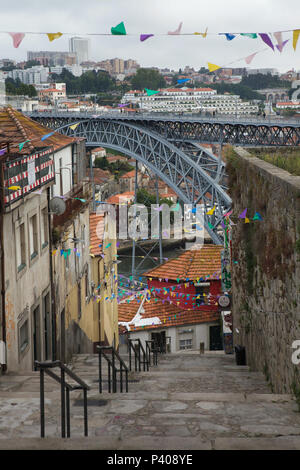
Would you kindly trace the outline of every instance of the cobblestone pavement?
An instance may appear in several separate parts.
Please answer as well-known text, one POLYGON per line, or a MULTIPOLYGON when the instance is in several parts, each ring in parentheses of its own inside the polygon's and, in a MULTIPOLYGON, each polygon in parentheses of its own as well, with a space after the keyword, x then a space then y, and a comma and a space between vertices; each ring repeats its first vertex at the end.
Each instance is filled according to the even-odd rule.
POLYGON ((79 391, 71 392, 71 439, 60 439, 60 386, 50 378, 45 379, 46 439, 40 439, 39 392, 39 372, 11 374, 0 377, 0 449, 24 448, 39 449, 45 448, 58 449, 263 449, 300 449, 300 414, 292 396, 272 394, 262 374, 250 371, 247 366, 237 366, 233 355, 207 353, 203 355, 187 353, 160 356, 158 366, 152 366, 149 372, 130 372, 129 393, 107 393, 107 382, 101 395, 98 390, 98 360, 96 355, 75 355, 71 367, 91 388, 87 395, 92 404, 88 408, 89 438, 83 438, 83 407, 76 404, 83 394, 79 391))

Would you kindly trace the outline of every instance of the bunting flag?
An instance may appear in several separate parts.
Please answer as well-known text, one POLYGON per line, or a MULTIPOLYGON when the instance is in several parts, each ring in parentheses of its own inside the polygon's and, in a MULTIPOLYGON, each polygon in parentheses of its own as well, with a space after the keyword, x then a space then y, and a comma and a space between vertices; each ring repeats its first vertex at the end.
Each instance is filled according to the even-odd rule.
POLYGON ((293 31, 293 47, 296 52, 296 50, 297 44, 300 32, 300 29, 297 29, 293 31))
POLYGON ((191 80, 192 79, 188 78, 186 79, 178 79, 177 82, 179 84, 184 83, 191 80))
MULTIPOLYGON (((229 41, 233 40, 236 36, 236 35, 229 33, 224 33, 225 35, 227 40, 229 41)), ((223 33, 219 33, 222 34, 223 34, 223 33)))
POLYGON ((10 190, 20 190, 21 188, 21 186, 11 186, 7 188, 10 190))
POLYGON ((250 64, 258 52, 256 52, 252 54, 245 58, 245 60, 246 64, 250 64))
POLYGON ((250 223, 250 222, 249 218, 245 217, 245 223, 250 223))
POLYGON ((23 33, 15 33, 9 32, 8 34, 12 37, 13 41, 13 46, 16 48, 18 48, 22 41, 25 36, 25 34, 23 33))
POLYGON ((209 72, 212 72, 221 68, 221 66, 216 65, 212 63, 209 63, 208 61, 208 66, 209 72))
POLYGON ((283 42, 282 36, 282 32, 278 31, 279 32, 274 32, 273 35, 277 41, 277 45, 275 45, 281 47, 283 42))
POLYGON ((179 35, 181 31, 182 25, 183 23, 181 22, 176 30, 172 32, 171 33, 169 30, 168 35, 179 35))
POLYGON ((238 218, 246 218, 247 208, 240 214, 239 214, 238 218))
POLYGON ((241 36, 248 37, 254 39, 258 38, 257 37, 257 34, 255 33, 241 33, 241 36))
POLYGON ((44 141, 45 140, 54 134, 54 132, 50 132, 52 133, 47 134, 43 136, 42 135, 41 141, 44 141))
POLYGON ((154 34, 141 34, 140 37, 140 41, 142 42, 148 39, 149 39, 149 38, 154 36, 154 34))
POLYGON ((279 51, 281 53, 284 47, 289 41, 289 39, 284 41, 283 41, 281 45, 277 44, 276 43, 276 47, 279 51))
POLYGON ((262 216, 257 212, 255 212, 255 214, 252 220, 262 220, 262 216))
POLYGON ((259 33, 259 35, 265 44, 266 43, 274 52, 274 46, 268 34, 264 33, 259 33))
POLYGON ((0 156, 4 155, 7 151, 6 147, 5 149, 1 149, 0 152, 0 156))
POLYGON ((64 33, 58 32, 56 33, 47 33, 47 35, 49 39, 50 43, 51 42, 56 39, 60 38, 63 34, 64 33))
POLYGON ((127 35, 125 27, 124 22, 120 22, 116 27, 112 27, 111 30, 111 34, 114 35, 127 35))
POLYGON ((212 215, 214 212, 216 208, 216 205, 213 205, 215 206, 206 213, 208 215, 212 215))
POLYGON ((204 38, 208 37, 207 36, 207 33, 208 29, 207 27, 204 33, 196 32, 192 33, 195 35, 200 35, 204 38))
POLYGON ((69 126, 70 129, 75 130, 80 123, 76 123, 76 124, 69 126))
POLYGON ((29 140, 27 140, 19 144, 19 151, 21 151, 22 150, 24 145, 26 145, 24 144, 31 141, 29 140))
POLYGON ((159 93, 159 91, 156 91, 145 88, 145 90, 147 94, 147 96, 151 96, 155 94, 159 93))
POLYGON ((119 108, 126 107, 130 105, 130 103, 126 103, 128 104, 118 104, 118 106, 119 108))

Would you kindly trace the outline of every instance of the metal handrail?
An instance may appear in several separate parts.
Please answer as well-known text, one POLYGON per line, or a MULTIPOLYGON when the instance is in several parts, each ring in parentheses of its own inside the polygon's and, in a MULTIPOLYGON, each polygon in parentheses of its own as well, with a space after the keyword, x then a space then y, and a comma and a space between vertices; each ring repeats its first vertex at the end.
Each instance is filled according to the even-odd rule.
POLYGON ((44 373, 45 373, 56 381, 61 385, 61 437, 66 438, 66 424, 67 426, 67 438, 69 438, 71 433, 70 430, 70 391, 83 389, 84 423, 84 436, 88 437, 88 425, 87 402, 87 390, 90 390, 90 387, 65 365, 61 361, 57 360, 58 361, 47 361, 43 362, 37 361, 34 362, 36 368, 40 370, 40 411, 41 433, 41 438, 45 438, 45 409, 44 386, 44 373), (65 377, 66 374, 79 385, 74 386, 66 382, 65 377), (60 377, 50 369, 54 368, 59 366, 61 373, 60 377), (67 417, 67 424, 66 420, 67 417))
POLYGON ((158 363, 158 351, 154 346, 155 343, 154 340, 147 340, 145 341, 146 345, 146 351, 148 352, 149 362, 150 367, 151 365, 151 351, 153 355, 153 365, 157 365, 158 363), (148 345, 151 344, 151 346, 148 345))
MULTIPOLYGON (((128 341, 129 349, 129 368, 130 372, 132 369, 131 362, 132 364, 131 353, 131 349, 132 349, 134 353, 135 363, 135 371, 137 371, 137 365, 139 357, 136 349, 132 343, 133 339, 132 341, 129 337, 128 341)), ((139 364, 139 372, 140 370, 140 362, 139 364)))
POLYGON ((111 388, 113 393, 117 393, 117 372, 121 373, 120 374, 120 392, 123 393, 123 369, 125 373, 125 382, 126 392, 128 392, 128 368, 113 346, 97 346, 99 359, 99 393, 102 393, 102 356, 105 358, 108 364, 108 392, 111 393, 111 388), (105 350, 111 350, 112 355, 111 359, 105 354, 105 350), (120 369, 117 369, 115 362, 115 359, 118 359, 120 365, 120 369))
POLYGON ((138 345, 138 349, 139 365, 139 371, 141 371, 141 367, 140 366, 142 362, 143 366, 143 370, 145 371, 147 366, 147 371, 149 371, 149 361, 144 348, 140 339, 138 338, 134 339, 130 339, 129 341, 134 342, 132 341, 137 341, 138 345), (143 361, 141 361, 140 355, 140 351, 142 351, 143 355, 143 361))

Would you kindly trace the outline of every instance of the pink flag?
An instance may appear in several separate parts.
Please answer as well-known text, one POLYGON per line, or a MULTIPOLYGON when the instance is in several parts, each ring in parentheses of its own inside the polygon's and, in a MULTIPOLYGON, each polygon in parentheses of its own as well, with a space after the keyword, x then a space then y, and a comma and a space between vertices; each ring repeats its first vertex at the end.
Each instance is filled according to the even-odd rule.
POLYGON ((282 32, 274 32, 273 34, 275 38, 276 39, 279 46, 281 47, 283 42, 282 36, 282 32))
POLYGON ((269 36, 267 35, 269 34, 263 33, 259 33, 259 35, 263 41, 264 42, 270 47, 271 47, 274 52, 274 47, 272 42, 269 36))
POLYGON ((252 54, 245 58, 245 62, 248 64, 250 64, 255 56, 258 52, 256 52, 252 54))
POLYGON ((22 41, 25 36, 25 34, 23 33, 10 33, 12 32, 8 33, 13 39, 13 46, 16 48, 18 48, 22 41))
POLYGON ((168 32, 168 35, 176 35, 180 34, 182 26, 183 23, 181 22, 176 30, 172 32, 168 32))

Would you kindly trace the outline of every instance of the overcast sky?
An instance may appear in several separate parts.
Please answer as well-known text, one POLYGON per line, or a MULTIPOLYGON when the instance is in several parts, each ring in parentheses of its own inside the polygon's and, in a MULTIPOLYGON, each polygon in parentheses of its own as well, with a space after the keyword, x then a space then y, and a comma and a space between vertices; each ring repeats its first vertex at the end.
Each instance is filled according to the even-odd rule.
MULTIPOLYGON (((82 34, 87 33, 110 33, 110 28, 124 21, 127 32, 136 36, 91 37, 91 60, 100 60, 117 57, 125 59, 131 58, 137 60, 141 66, 155 66, 176 69, 189 65, 198 69, 210 62, 223 66, 229 65, 235 67, 242 67, 246 65, 243 58, 266 47, 260 39, 252 39, 237 37, 232 41, 227 41, 224 36, 208 35, 205 40, 200 36, 161 36, 153 37, 144 42, 140 42, 138 34, 143 33, 163 34, 176 29, 182 20, 182 33, 202 32, 208 26, 208 33, 231 32, 271 32, 300 28, 300 0, 114 0, 19 0, 0 0, 1 9, 0 24, 0 31, 25 32, 57 32, 82 34)), ((26 35, 18 49, 13 48, 11 36, 1 33, 0 50, 0 58, 11 58, 17 60, 26 60, 28 50, 68 50, 68 39, 72 36, 66 35, 50 43, 46 35, 26 35)), ((281 54, 270 49, 257 55, 251 64, 252 68, 271 67, 283 71, 293 68, 300 70, 300 39, 295 53, 292 46, 292 33, 284 33, 283 37, 290 40, 281 54)))

